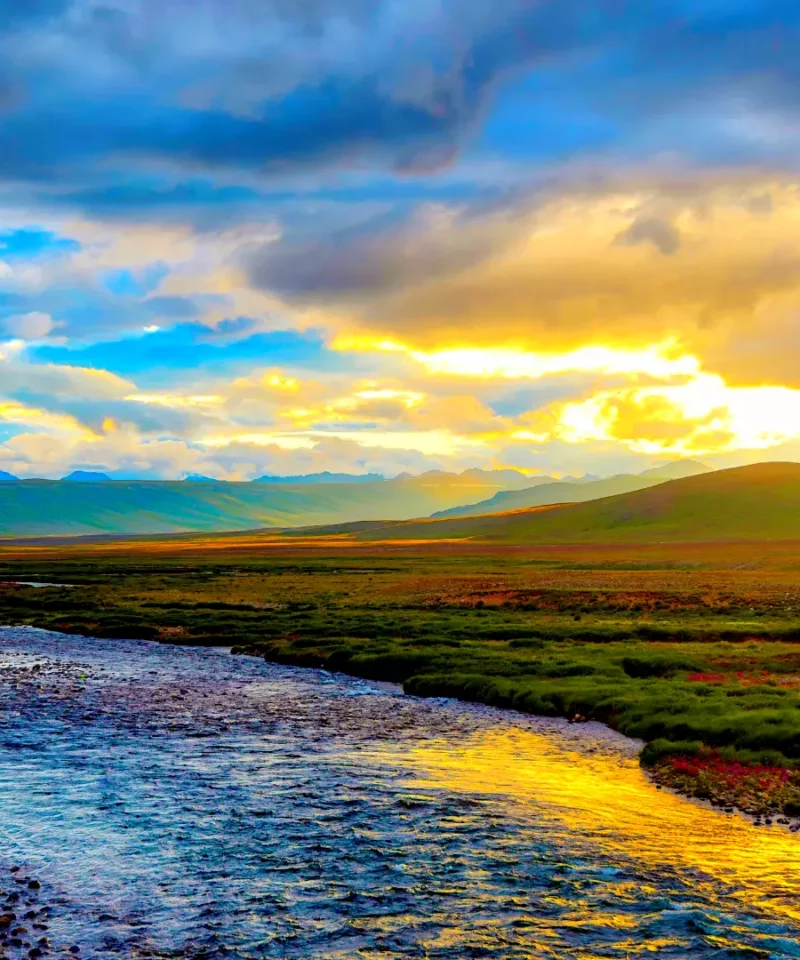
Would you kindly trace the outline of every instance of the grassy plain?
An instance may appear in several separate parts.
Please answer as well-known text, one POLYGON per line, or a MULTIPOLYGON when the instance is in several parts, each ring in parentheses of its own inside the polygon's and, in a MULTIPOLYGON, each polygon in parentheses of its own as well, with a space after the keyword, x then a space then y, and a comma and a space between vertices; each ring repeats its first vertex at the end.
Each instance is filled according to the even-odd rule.
POLYGON ((331 528, 120 539, 0 541, 0 581, 46 581, 67 587, 0 586, 0 624, 26 624, 99 637, 134 637, 178 644, 224 644, 277 662, 320 667, 401 683, 413 695, 455 697, 538 714, 597 719, 646 742, 642 757, 660 781, 756 812, 777 806, 800 813, 800 465, 776 464, 719 472, 600 501, 498 516, 395 524, 370 521, 331 528))
POLYGON ((643 758, 651 764, 716 749, 724 759, 792 766, 800 763, 800 548, 794 541, 635 545, 507 546, 472 543, 381 544, 301 536, 293 540, 261 534, 0 547, 0 580, 48 581, 72 585, 41 589, 6 585, 0 592, 0 621, 104 637, 136 637, 174 643, 231 645, 277 662, 324 667, 368 678, 400 681, 411 694, 452 696, 539 714, 595 718, 648 743, 643 758))

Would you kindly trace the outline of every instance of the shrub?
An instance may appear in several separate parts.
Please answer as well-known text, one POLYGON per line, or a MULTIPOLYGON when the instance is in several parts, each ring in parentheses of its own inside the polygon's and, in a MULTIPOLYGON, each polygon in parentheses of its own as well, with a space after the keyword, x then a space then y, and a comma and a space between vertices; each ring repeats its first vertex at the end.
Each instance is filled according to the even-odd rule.
POLYGON ((679 672, 699 669, 694 662, 684 657, 660 655, 640 656, 627 656, 622 659, 621 664, 626 674, 630 677, 639 679, 656 677, 661 678, 669 676, 679 672))
POLYGON ((645 767, 651 767, 671 757, 695 757, 704 755, 709 750, 699 741, 675 741, 659 738, 645 745, 640 755, 640 764, 645 767))

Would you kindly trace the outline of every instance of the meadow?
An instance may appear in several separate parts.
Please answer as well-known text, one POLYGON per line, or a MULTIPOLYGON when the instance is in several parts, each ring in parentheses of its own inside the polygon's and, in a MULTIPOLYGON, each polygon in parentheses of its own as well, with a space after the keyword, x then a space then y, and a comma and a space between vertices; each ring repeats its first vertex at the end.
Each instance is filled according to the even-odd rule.
POLYGON ((168 643, 227 646, 277 662, 340 671, 366 678, 399 682, 411 695, 452 697, 544 715, 599 720, 646 744, 641 757, 659 782, 764 816, 771 810, 800 814, 800 561, 797 542, 544 546, 489 545, 477 543, 363 543, 338 537, 237 535, 0 546, 0 581, 42 581, 69 585, 38 588, 7 584, 0 589, 0 621, 100 637, 138 638, 168 643))

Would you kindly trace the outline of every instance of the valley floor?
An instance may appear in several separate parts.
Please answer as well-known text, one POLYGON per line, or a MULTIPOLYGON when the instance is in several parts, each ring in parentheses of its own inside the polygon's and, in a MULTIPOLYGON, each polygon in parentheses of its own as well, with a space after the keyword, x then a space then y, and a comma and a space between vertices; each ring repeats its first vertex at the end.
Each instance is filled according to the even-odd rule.
POLYGON ((403 683, 407 692, 423 696, 447 696, 549 716, 601 720, 618 731, 647 742, 641 758, 657 781, 724 807, 739 807, 762 820, 800 815, 800 555, 795 542, 510 547, 455 544, 354 543, 344 539, 274 539, 257 533, 218 537, 0 547, 0 624, 25 624, 92 636, 149 639, 184 645, 229 645, 278 663, 317 666, 362 677, 403 683), (19 581, 64 584, 50 587, 23 586, 19 581))

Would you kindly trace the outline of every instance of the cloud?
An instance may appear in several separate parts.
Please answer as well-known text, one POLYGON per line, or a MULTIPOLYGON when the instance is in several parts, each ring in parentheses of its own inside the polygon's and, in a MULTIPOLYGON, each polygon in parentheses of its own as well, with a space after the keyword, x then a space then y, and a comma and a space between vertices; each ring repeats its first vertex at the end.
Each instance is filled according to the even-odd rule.
POLYGON ((656 217, 644 217, 638 219, 619 235, 618 241, 629 244, 650 243, 661 253, 666 256, 674 254, 680 248, 680 235, 673 225, 666 220, 656 217))
MULTIPOLYGON (((501 349, 562 354, 592 345, 644 350, 673 338, 688 355, 713 358, 713 369, 738 382, 799 382, 787 369, 782 355, 800 305, 800 247, 796 242, 800 210, 799 184, 753 174, 736 178, 690 175, 675 179, 653 176, 625 185, 616 179, 589 190, 569 189, 531 197, 512 214, 492 213, 463 223, 458 214, 440 216, 415 239, 409 226, 384 229, 371 240, 360 235, 348 248, 346 240, 331 256, 333 264, 348 262, 348 252, 358 265, 329 286, 326 259, 322 255, 322 279, 310 276, 315 250, 277 250, 281 287, 299 307, 320 304, 320 287, 329 301, 327 322, 340 331, 338 343, 359 346, 387 344, 431 354, 449 348, 501 349), (766 327, 772 332, 769 351, 740 356, 735 345, 766 327), (668 233, 654 233, 653 207, 668 211, 680 245, 668 233), (618 237, 627 235, 646 243, 621 244, 618 237), (773 362, 789 380, 775 380, 773 362), (482 238, 472 247, 470 235, 482 238), (769 197, 769 205, 752 201, 769 197)), ((318 306, 321 323, 327 311, 318 306)))
POLYGON ((800 7, 788 0, 653 0, 496 0, 199 0, 0 0, 0 113, 0 332, 0 390, 6 451, 35 469, 90 464, 151 476, 193 472, 242 477, 263 469, 341 469, 515 463, 576 470, 581 456, 618 464, 646 463, 655 452, 777 450, 793 441, 800 291, 797 71, 800 7))
POLYGON ((488 19, 470 12, 458 19, 469 35, 463 43, 454 43, 456 11, 448 6, 438 15, 434 5, 423 1, 407 13, 394 3, 300 4, 292 12, 286 3, 209 2, 189 8, 183 3, 161 4, 140 0, 123 8, 74 2, 38 21, 18 16, 8 61, 28 87, 27 103, 8 116, 7 142, 18 146, 3 153, 0 168, 9 178, 51 179, 120 153, 198 166, 246 169, 281 168, 309 162, 351 162, 353 158, 384 154, 394 166, 410 168, 441 162, 455 149, 461 128, 475 117, 486 90, 498 73, 531 55, 533 46, 516 31, 530 19, 525 4, 503 0, 505 18, 488 19), (393 39, 400 32, 419 39, 419 47, 442 61, 436 76, 421 84, 418 55, 399 54, 393 39))
POLYGON ((640 453, 694 456, 769 449, 800 439, 800 391, 781 387, 731 388, 718 376, 703 374, 682 385, 638 387, 634 386, 597 393, 583 400, 564 402, 528 418, 533 428, 539 427, 544 437, 580 444, 592 441, 612 441, 640 453))
MULTIPOLYGON (((131 426, 101 434, 84 433, 76 429, 59 429, 63 424, 58 420, 49 431, 22 432, 0 444, 0 467, 20 476, 58 477, 75 468, 100 470, 114 477, 132 477, 152 479, 178 479, 191 472, 232 480, 249 480, 268 472, 291 475, 329 470, 336 472, 382 472, 390 476, 407 470, 417 473, 436 468, 458 468, 486 463, 486 453, 454 459, 445 450, 427 454, 414 450, 360 442, 347 437, 323 436, 309 439, 306 443, 287 447, 276 443, 254 443, 232 439, 229 443, 211 448, 181 439, 145 437, 131 426)), ((25 426, 40 427, 31 413, 25 426)))
POLYGON ((495 97, 502 105, 506 82, 523 75, 531 78, 527 115, 536 125, 532 159, 550 161, 591 149, 614 147, 632 156, 662 150, 678 114, 699 111, 695 126, 684 124, 683 153, 705 160, 779 153, 791 132, 796 103, 795 45, 800 14, 789 0, 746 0, 730 6, 693 0, 632 4, 609 0, 500 0, 493 4, 456 0, 302 2, 237 0, 107 2, 40 0, 30 4, 5 4, 0 47, 9 84, 25 93, 5 114, 0 173, 9 182, 66 186, 102 193, 132 182, 132 171, 214 170, 277 176, 310 166, 326 168, 369 164, 423 174, 453 160, 466 148, 495 97), (748 121, 773 115, 771 138, 748 129, 748 121))
POLYGON ((57 413, 28 404, 19 402, 0 400, 0 421, 7 422, 44 431, 49 435, 61 438, 62 442, 66 437, 86 437, 92 434, 77 419, 69 415, 57 413))
POLYGON ((264 221, 201 232, 186 224, 129 224, 125 227, 49 214, 46 228, 28 226, 0 235, 0 330, 4 319, 33 313, 50 315, 61 336, 72 339, 113 339, 124 333, 137 334, 150 327, 198 322, 212 328, 226 323, 229 334, 234 323, 248 321, 253 328, 278 326, 277 300, 247 287, 237 262, 254 243, 263 246, 276 234, 276 224, 264 221))
POLYGON ((143 439, 132 428, 101 436, 88 435, 71 438, 45 433, 24 433, 14 437, 0 445, 0 460, 18 476, 59 477, 73 469, 90 469, 108 473, 116 477, 136 477, 154 479, 175 479, 189 472, 198 472, 205 459, 202 453, 183 441, 166 439, 156 441, 143 439))
POLYGON ((6 331, 12 336, 19 337, 25 340, 35 340, 45 338, 53 330, 55 325, 52 318, 49 314, 35 311, 30 313, 8 317, 5 321, 6 331))
POLYGON ((0 362, 0 397, 13 395, 23 391, 32 394, 48 395, 61 398, 107 400, 122 398, 133 390, 133 383, 109 371, 58 364, 37 364, 25 362, 18 345, 10 352, 7 345, 0 345, 0 362))
POLYGON ((489 258, 525 228, 525 222, 514 209, 504 208, 480 216, 478 211, 433 204, 419 207, 405 220, 387 225, 385 216, 330 236, 315 237, 307 243, 275 242, 263 247, 254 247, 245 261, 252 283, 292 300, 308 303, 346 302, 351 299, 371 295, 385 295, 412 285, 450 275, 477 265, 489 258))
POLYGON ((312 439, 305 447, 282 448, 275 444, 256 444, 237 442, 206 452, 206 461, 217 477, 221 473, 241 479, 248 479, 268 473, 283 475, 307 474, 329 470, 333 472, 376 472, 391 476, 405 471, 419 473, 432 469, 456 469, 486 463, 486 454, 468 455, 454 459, 442 451, 431 454, 412 449, 391 449, 346 437, 322 436, 312 439))

